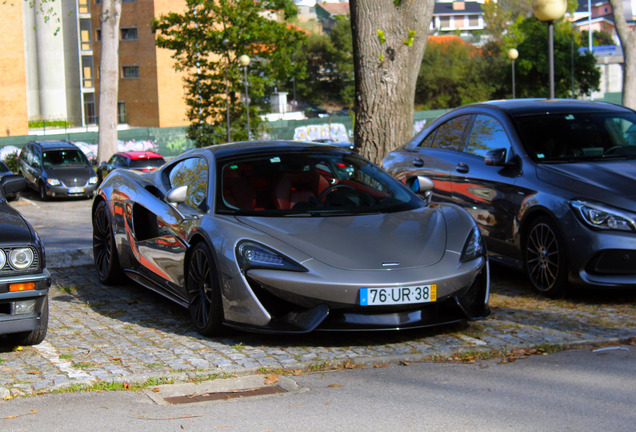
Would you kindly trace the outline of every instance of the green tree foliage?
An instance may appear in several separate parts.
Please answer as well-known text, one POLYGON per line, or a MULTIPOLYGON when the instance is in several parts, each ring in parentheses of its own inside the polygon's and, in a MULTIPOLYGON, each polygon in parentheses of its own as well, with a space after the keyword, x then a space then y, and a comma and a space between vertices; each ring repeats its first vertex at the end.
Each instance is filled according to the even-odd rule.
MULTIPOLYGON (((554 33, 554 65, 555 97, 572 97, 572 79, 574 79, 574 96, 589 95, 593 90, 597 90, 600 82, 600 72, 596 66, 596 61, 593 54, 579 54, 578 49, 581 43, 580 33, 573 31, 569 23, 561 22, 555 24, 554 33)), ((525 38, 517 47, 519 57, 516 62, 517 97, 548 97, 548 60, 547 49, 548 45, 547 32, 547 25, 532 16, 520 22, 520 29, 525 38)))
POLYGON ((250 127, 252 135, 260 126, 257 102, 275 85, 289 82, 292 76, 304 77, 304 64, 294 57, 306 35, 287 23, 298 13, 292 0, 187 0, 187 10, 183 13, 168 13, 153 22, 157 46, 173 50, 178 69, 187 72, 185 80, 186 91, 187 115, 191 122, 188 133, 197 146, 211 145, 227 141, 226 104, 229 93, 231 139, 235 141, 247 139, 246 122, 246 106, 244 102, 244 71, 237 59, 245 53, 252 59, 248 67, 248 76, 250 104, 250 127), (275 10, 278 18, 272 16, 275 10))
POLYGON ((318 104, 329 102, 351 106, 354 101, 355 87, 353 71, 353 53, 350 17, 337 16, 336 21, 329 34, 312 34, 307 37, 306 41, 298 55, 307 64, 307 77, 297 81, 297 91, 300 99, 307 102, 318 104))
MULTIPOLYGON (((592 36, 592 42, 593 46, 617 45, 613 38, 611 34, 605 30, 599 31, 593 31, 592 36)), ((581 39, 583 44, 585 45, 585 41, 589 41, 589 36, 587 30, 583 30, 581 33, 581 39)))
POLYGON ((456 36, 442 36, 440 37, 430 37, 417 80, 415 102, 420 109, 438 109, 458 106, 468 103, 488 99, 494 93, 496 81, 487 75, 488 65, 487 58, 482 51, 466 43, 456 36))

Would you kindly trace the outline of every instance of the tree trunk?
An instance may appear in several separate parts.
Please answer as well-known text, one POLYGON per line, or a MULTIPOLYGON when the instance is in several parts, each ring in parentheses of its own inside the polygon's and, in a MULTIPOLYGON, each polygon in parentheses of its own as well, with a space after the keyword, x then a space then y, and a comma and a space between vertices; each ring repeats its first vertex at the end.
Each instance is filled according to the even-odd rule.
POLYGON ((622 47, 624 59, 623 68, 623 87, 622 102, 624 106, 632 109, 636 109, 636 35, 634 30, 629 28, 626 22, 623 4, 623 0, 610 0, 613 12, 616 28, 622 47))
POLYGON ((416 81, 425 49, 435 0, 400 0, 396 6, 396 0, 350 0, 351 21, 353 41, 354 64, 356 95, 355 105, 356 111, 354 132, 356 148, 365 156, 378 164, 388 152, 405 143, 413 136, 414 116, 414 98, 416 81))
POLYGON ((122 5, 122 0, 103 0, 100 16, 101 32, 101 51, 99 80, 99 129, 97 158, 99 163, 106 161, 117 151, 118 97, 119 71, 119 59, 118 55, 119 39, 119 27, 122 5))

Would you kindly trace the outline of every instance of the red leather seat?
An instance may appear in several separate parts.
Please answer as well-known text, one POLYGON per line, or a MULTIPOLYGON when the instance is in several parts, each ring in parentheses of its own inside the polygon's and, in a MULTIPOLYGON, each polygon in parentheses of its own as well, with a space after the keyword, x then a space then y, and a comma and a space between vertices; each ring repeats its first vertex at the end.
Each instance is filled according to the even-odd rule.
POLYGON ((287 173, 282 175, 278 181, 274 189, 274 200, 277 209, 291 209, 297 202, 309 202, 310 199, 317 199, 321 192, 329 186, 329 182, 314 169, 296 173, 287 173))
POLYGON ((237 169, 232 169, 227 166, 224 170, 222 179, 223 189, 223 198, 226 204, 232 207, 247 210, 253 210, 255 206, 255 201, 256 195, 254 190, 246 175, 237 169))

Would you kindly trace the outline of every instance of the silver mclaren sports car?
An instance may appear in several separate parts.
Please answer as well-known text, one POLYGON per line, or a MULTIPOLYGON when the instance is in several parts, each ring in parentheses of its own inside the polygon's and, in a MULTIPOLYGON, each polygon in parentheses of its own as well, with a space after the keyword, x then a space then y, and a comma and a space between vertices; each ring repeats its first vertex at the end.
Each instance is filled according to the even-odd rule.
POLYGON ((108 176, 97 191, 92 208, 94 258, 98 277, 103 284, 115 284, 123 275, 189 309, 196 330, 207 337, 221 333, 226 326, 258 332, 303 333, 319 330, 390 330, 422 327, 483 318, 488 315, 489 271, 484 243, 471 215, 456 205, 429 205, 431 182, 424 177, 409 178, 404 185, 355 152, 325 144, 269 141, 226 144, 188 151, 156 171, 147 173, 118 169, 108 176))

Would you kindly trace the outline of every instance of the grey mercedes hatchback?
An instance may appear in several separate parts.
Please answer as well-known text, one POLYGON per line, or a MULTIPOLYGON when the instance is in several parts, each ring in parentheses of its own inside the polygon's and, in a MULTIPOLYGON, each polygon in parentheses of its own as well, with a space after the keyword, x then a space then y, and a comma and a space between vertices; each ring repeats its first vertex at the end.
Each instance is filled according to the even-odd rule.
POLYGON ((636 112, 621 106, 606 103, 576 100, 528 100, 492 101, 467 105, 450 111, 436 119, 405 145, 387 156, 381 165, 399 180, 415 175, 425 175, 434 181, 433 200, 458 204, 470 212, 481 228, 491 260, 525 270, 535 289, 550 297, 560 296, 576 284, 611 287, 636 287, 636 112))

